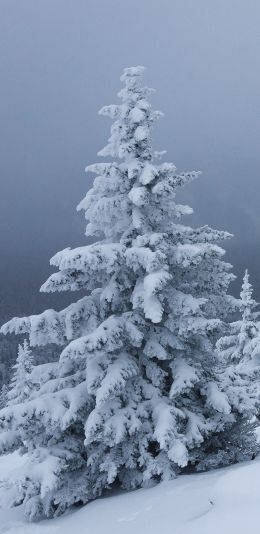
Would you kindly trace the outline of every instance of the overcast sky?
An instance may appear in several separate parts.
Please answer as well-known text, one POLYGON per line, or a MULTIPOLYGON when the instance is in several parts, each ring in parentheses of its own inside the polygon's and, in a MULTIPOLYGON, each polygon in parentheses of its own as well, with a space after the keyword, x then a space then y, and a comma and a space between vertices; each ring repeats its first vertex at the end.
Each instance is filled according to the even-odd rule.
POLYGON ((195 208, 195 216, 185 219, 188 224, 210 224, 234 233, 235 237, 227 246, 227 257, 234 265, 234 270, 238 277, 248 265, 260 300, 260 183, 260 70, 260 0, 0 0, 0 178, 1 184, 0 207, 0 292, 5 313, 31 313, 62 301, 59 296, 50 298, 38 294, 38 287, 49 274, 49 259, 56 251, 68 246, 84 244, 84 219, 74 209, 92 182, 83 172, 86 165, 96 161, 96 153, 106 142, 110 126, 109 121, 96 115, 100 107, 117 101, 116 94, 120 86, 119 78, 123 67, 139 64, 147 66, 146 82, 157 89, 152 103, 166 115, 155 128, 155 144, 157 149, 167 149, 167 161, 173 161, 180 170, 200 169, 204 174, 182 193, 180 198, 195 208))

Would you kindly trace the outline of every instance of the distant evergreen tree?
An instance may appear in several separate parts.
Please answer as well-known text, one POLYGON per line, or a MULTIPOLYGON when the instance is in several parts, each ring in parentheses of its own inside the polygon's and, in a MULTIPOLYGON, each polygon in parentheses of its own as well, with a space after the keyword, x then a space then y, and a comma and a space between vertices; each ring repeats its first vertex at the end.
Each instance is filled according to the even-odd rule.
POLYGON ((253 291, 252 285, 250 283, 247 269, 244 276, 240 297, 240 307, 242 318, 230 324, 228 334, 219 339, 217 343, 217 351, 223 366, 221 376, 221 380, 236 420, 236 422, 228 436, 224 433, 222 437, 225 444, 227 458, 233 453, 234 460, 249 459, 253 457, 258 452, 259 448, 256 442, 255 431, 256 421, 254 417, 258 413, 259 407, 260 393, 259 389, 260 379, 260 348, 259 327, 258 318, 260 313, 255 310, 258 305, 252 297, 253 291))
POLYGON ((21 404, 0 411, 0 421, 3 431, 0 437, 0 451, 6 452, 20 448, 29 455, 25 473, 18 481, 12 500, 13 504, 24 502, 29 518, 49 516, 61 513, 73 503, 85 502, 98 496, 115 481, 128 489, 148 484, 152 480, 169 479, 189 467, 206 468, 213 465, 209 450, 218 451, 219 459, 214 465, 235 461, 233 451, 223 459, 225 443, 219 438, 226 430, 229 436, 237 420, 224 387, 215 348, 216 339, 222 333, 224 319, 237 308, 237 301, 226 293, 232 277, 230 265, 223 261, 224 250, 216 244, 230 236, 226 232, 213 230, 207 226, 195 229, 180 224, 179 218, 192 212, 191 208, 175 203, 176 190, 193 180, 199 173, 177 173, 173 163, 156 164, 155 158, 160 155, 151 148, 151 127, 162 114, 153 110, 147 98, 151 91, 141 84, 143 67, 132 67, 125 70, 121 79, 125 87, 119 92, 122 104, 103 107, 100 113, 114 119, 108 144, 99 154, 113 158, 111 162, 94 164, 86 169, 97 174, 93 186, 79 205, 85 212, 88 223, 86 234, 100 239, 96 243, 59 252, 50 261, 60 272, 51 275, 41 290, 48 292, 85 290, 87 295, 58 313, 50 309, 37 316, 12 319, 2 329, 3 333, 29 334, 31 346, 54 343, 63 348, 58 362, 34 368, 40 389, 21 404))
POLYGON ((32 353, 29 347, 27 340, 24 340, 23 344, 19 344, 18 349, 18 353, 16 362, 13 368, 13 375, 10 384, 10 388, 7 394, 8 405, 24 403, 22 402, 29 398, 32 392, 35 388, 34 384, 31 377, 32 369, 32 353))
MULTIPOLYGON (((13 367, 16 362, 17 356, 17 336, 13 335, 6 337, 0 334, 0 389, 3 385, 7 385, 9 384, 13 374, 13 367)), ((60 348, 53 344, 50 344, 43 347, 37 346, 39 347, 34 348, 33 355, 33 359, 34 365, 51 362, 57 360, 60 354, 60 348)), ((20 342, 22 344, 22 336, 20 342)))

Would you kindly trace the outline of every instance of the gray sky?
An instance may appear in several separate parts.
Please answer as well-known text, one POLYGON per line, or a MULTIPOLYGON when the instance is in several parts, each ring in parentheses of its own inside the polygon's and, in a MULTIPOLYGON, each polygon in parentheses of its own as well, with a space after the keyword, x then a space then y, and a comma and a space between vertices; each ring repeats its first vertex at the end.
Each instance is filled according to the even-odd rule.
POLYGON ((227 259, 234 264, 234 271, 239 276, 248 265, 260 300, 260 214, 259 205, 260 75, 259 71, 260 49, 260 0, 4 0, 0 0, 0 178, 1 184, 0 207, 0 293, 3 299, 4 315, 38 311, 50 305, 59 307, 64 302, 64 298, 38 295, 38 287, 49 274, 49 257, 66 246, 84 245, 84 218, 74 210, 91 183, 84 173, 85 165, 97 161, 96 153, 106 142, 110 126, 109 121, 98 116, 97 112, 102 105, 117 102, 116 94, 120 87, 119 78, 123 67, 139 64, 147 65, 147 83, 158 90, 153 99, 154 106, 166 113, 155 130, 156 149, 167 149, 167 160, 175 163, 180 170, 200 169, 204 172, 201 178, 182 192, 180 199, 190 203, 195 210, 195 216, 185 220, 190 224, 209 224, 234 232, 235 238, 228 245, 227 259))

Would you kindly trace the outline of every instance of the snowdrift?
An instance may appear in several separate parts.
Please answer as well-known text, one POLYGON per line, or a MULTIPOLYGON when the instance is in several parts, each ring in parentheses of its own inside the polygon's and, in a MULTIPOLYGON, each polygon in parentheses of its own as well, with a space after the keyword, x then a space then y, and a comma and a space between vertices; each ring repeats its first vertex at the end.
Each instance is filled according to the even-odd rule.
MULTIPOLYGON (((202 474, 182 476, 173 481, 161 484, 152 488, 117 494, 113 494, 95 501, 60 518, 31 524, 26 523, 23 517, 22 508, 8 510, 0 509, 0 534, 73 534, 144 534, 218 534, 260 534, 260 459, 255 461, 208 473, 202 474)), ((1 477, 5 477, 15 469, 20 460, 16 454, 0 459, 0 466, 1 477)))

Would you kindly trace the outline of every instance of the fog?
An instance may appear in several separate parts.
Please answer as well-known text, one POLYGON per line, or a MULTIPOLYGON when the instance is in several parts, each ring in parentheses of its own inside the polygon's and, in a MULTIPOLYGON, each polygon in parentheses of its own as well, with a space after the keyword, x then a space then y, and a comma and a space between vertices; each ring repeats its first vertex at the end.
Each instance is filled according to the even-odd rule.
POLYGON ((84 167, 97 160, 96 152, 106 143, 110 122, 96 114, 103 104, 116 103, 122 67, 139 64, 147 66, 146 83, 156 89, 152 104, 166 114, 154 131, 154 145, 158 150, 167 149, 167 161, 173 161, 180 170, 202 170, 202 176, 179 194, 179 200, 192 205, 195 215, 184 220, 189 224, 209 224, 236 234, 234 239, 226 244, 228 261, 232 262, 239 281, 231 289, 237 294, 244 269, 248 266, 257 296, 260 300, 260 213, 259 209, 260 125, 260 34, 259 30, 260 4, 257 0, 132 0, 0 0, 0 57, 1 77, 0 100, 0 245, 1 249, 0 280, 1 315, 6 318, 18 313, 33 313, 49 306, 59 307, 72 296, 46 296, 38 293, 38 289, 50 272, 49 259, 57 250, 86 243, 84 217, 77 213, 75 207, 91 184, 91 176, 84 175, 84 167))

